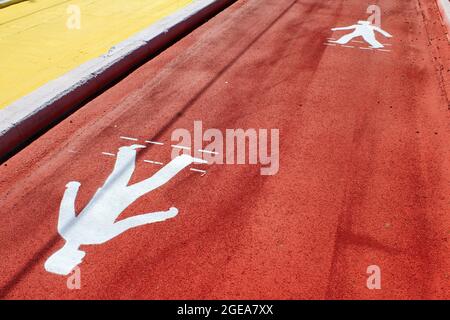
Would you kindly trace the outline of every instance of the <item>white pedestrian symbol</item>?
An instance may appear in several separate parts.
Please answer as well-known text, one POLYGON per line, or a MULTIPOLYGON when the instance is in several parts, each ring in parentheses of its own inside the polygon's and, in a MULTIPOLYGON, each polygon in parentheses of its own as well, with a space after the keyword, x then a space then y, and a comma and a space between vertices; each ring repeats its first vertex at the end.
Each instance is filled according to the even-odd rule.
POLYGON ((358 24, 346 27, 332 28, 331 31, 348 30, 355 30, 351 33, 346 35, 335 41, 331 41, 329 42, 340 44, 345 44, 355 38, 360 36, 375 49, 384 48, 384 45, 377 41, 375 35, 375 30, 388 38, 392 38, 392 35, 385 31, 375 25, 373 25, 368 21, 358 21, 358 24))
POLYGON ((116 221, 120 214, 130 205, 142 196, 166 183, 186 167, 193 163, 206 163, 206 161, 183 154, 176 157, 152 176, 142 181, 132 185, 128 185, 135 169, 136 149, 146 147, 139 145, 132 145, 119 148, 113 171, 108 177, 102 187, 98 189, 91 200, 77 217, 75 210, 75 200, 80 186, 79 182, 73 181, 68 183, 60 206, 59 217, 57 229, 59 233, 65 240, 65 245, 45 261, 45 269, 49 272, 62 275, 68 275, 74 267, 80 264, 85 255, 84 251, 78 249, 82 245, 102 244, 132 228, 152 223, 159 222, 175 217, 178 213, 178 209, 173 207, 166 211, 147 213, 116 221))

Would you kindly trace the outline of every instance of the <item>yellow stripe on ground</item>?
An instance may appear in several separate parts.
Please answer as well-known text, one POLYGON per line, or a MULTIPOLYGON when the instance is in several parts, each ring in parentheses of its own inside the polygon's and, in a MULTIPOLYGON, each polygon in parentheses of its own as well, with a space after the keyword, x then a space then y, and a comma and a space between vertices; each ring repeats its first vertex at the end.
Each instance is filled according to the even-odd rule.
POLYGON ((89 60, 104 54, 113 46, 191 3, 194 0, 33 0, 25 1, 0 9, 0 109, 43 85, 49 81, 55 79, 89 60), (80 27, 78 30, 76 18, 78 9, 80 13, 80 27))

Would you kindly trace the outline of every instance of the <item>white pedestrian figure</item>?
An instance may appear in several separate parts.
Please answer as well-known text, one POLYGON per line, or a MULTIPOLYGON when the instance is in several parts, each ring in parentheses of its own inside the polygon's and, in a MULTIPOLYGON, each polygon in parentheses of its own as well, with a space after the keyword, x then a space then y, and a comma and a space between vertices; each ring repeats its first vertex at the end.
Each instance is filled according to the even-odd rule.
POLYGON ((392 38, 392 35, 385 31, 375 25, 373 25, 368 21, 358 21, 358 24, 346 27, 335 28, 331 29, 332 31, 345 30, 354 30, 353 32, 342 37, 336 41, 329 41, 331 42, 341 44, 345 44, 355 38, 360 36, 367 42, 371 45, 371 47, 376 49, 385 47, 381 43, 377 41, 375 35, 375 30, 388 38, 392 38))
POLYGON ((178 213, 178 209, 173 207, 166 211, 147 213, 116 221, 119 215, 132 203, 142 196, 166 183, 178 173, 192 163, 206 163, 206 161, 186 155, 177 156, 152 176, 142 181, 129 186, 128 184, 135 169, 136 149, 146 147, 141 145, 132 145, 119 148, 114 168, 112 172, 108 177, 102 187, 98 189, 91 200, 77 217, 75 210, 75 200, 80 186, 79 182, 73 181, 68 183, 60 206, 59 217, 57 229, 59 233, 65 240, 65 245, 45 261, 45 269, 49 272, 62 275, 68 275, 74 267, 81 263, 85 255, 84 251, 78 249, 82 245, 102 244, 132 228, 152 223, 159 222, 175 217, 178 213))

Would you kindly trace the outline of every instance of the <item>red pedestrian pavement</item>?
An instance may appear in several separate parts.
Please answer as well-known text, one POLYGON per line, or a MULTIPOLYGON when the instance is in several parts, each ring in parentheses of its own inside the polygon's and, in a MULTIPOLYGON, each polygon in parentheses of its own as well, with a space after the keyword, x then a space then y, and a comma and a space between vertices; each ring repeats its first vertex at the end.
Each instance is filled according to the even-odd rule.
POLYGON ((334 46, 327 41, 346 34, 330 28, 348 26, 366 18, 368 2, 355 0, 240 0, 68 117, 0 167, 0 297, 6 299, 130 299, 411 299, 450 298, 450 135, 448 103, 440 64, 449 57, 435 55, 440 50, 429 41, 445 28, 432 22, 439 17, 434 1, 376 1, 382 10, 382 27, 394 38, 376 37, 385 45, 384 51, 369 49, 362 41, 334 46), (194 120, 201 120, 205 129, 280 129, 280 166, 277 175, 261 176, 260 165, 193 165, 189 168, 207 170, 207 175, 185 169, 165 185, 140 198, 123 212, 120 219, 177 206, 179 215, 165 221, 134 228, 102 244, 80 247, 86 254, 81 265, 81 290, 68 290, 66 277, 45 271, 44 262, 65 243, 57 231, 59 207, 68 181, 81 182, 76 205, 77 212, 84 208, 111 172, 116 159, 101 152, 116 154, 119 147, 136 143, 119 137, 163 142, 138 151, 133 183, 146 179, 161 167, 143 160, 170 162, 172 132, 179 128, 193 129, 194 120), (381 290, 367 289, 367 267, 375 264, 381 268, 381 290))

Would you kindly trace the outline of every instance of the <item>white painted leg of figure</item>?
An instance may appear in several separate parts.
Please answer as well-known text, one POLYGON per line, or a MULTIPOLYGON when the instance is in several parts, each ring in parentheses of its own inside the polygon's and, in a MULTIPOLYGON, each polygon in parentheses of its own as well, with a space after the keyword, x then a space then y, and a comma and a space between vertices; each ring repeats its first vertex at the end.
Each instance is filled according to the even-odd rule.
POLYGON ((384 48, 384 47, 381 43, 377 41, 374 34, 373 33, 371 34, 364 34, 362 35, 365 41, 369 43, 371 46, 371 47, 376 49, 380 48, 384 48))
POLYGON ((115 223, 113 228, 111 231, 111 239, 123 233, 132 228, 163 221, 173 218, 178 215, 178 209, 173 207, 169 209, 169 210, 138 215, 124 219, 115 223))
POLYGON ((134 192, 138 195, 141 196, 161 186, 169 181, 176 175, 185 168, 194 162, 199 163, 208 163, 201 159, 194 158, 191 156, 183 154, 183 155, 178 156, 172 160, 152 176, 151 177, 133 185, 128 187, 130 192, 134 192))
POLYGON ((346 44, 354 38, 360 36, 360 34, 354 32, 347 35, 345 35, 339 39, 335 41, 329 41, 332 42, 340 44, 346 44))
POLYGON ((77 266, 81 263, 86 253, 83 251, 79 250, 79 244, 68 242, 66 242, 64 246, 48 258, 45 263, 44 267, 47 272, 53 273, 61 275, 67 275, 77 266))

